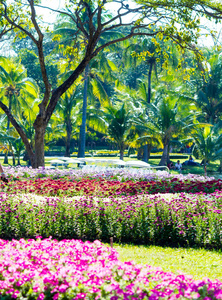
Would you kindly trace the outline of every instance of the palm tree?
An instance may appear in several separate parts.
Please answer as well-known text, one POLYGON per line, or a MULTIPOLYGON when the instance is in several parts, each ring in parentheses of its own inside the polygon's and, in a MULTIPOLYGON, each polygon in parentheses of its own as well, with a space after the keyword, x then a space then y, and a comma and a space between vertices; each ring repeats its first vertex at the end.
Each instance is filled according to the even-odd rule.
POLYGON ((143 122, 137 117, 137 114, 123 103, 120 107, 119 105, 105 107, 102 111, 92 111, 88 119, 89 126, 98 131, 105 134, 107 139, 117 144, 120 152, 120 159, 123 160, 124 152, 128 145, 130 145, 136 136, 136 128, 143 126, 143 122))
POLYGON ((155 129, 157 135, 161 140, 163 147, 163 153, 159 165, 164 166, 168 164, 169 160, 169 146, 172 139, 179 136, 184 132, 190 130, 193 118, 194 118, 192 114, 188 114, 187 116, 183 117, 179 109, 178 104, 171 100, 161 99, 157 105, 151 104, 150 107, 150 121, 153 125, 155 129))
POLYGON ((132 125, 132 121, 130 116, 130 112, 127 113, 123 104, 120 108, 121 109, 116 109, 113 107, 109 107, 107 108, 107 112, 105 116, 106 120, 109 122, 107 127, 108 131, 108 137, 116 142, 119 148, 120 154, 120 159, 123 160, 124 153, 125 147, 126 149, 128 139, 129 131, 132 125))
POLYGON ((52 119, 55 122, 60 133, 59 132, 60 137, 64 137, 65 141, 65 156, 70 157, 71 139, 75 129, 77 128, 77 124, 79 124, 80 120, 80 106, 82 102, 82 94, 78 85, 75 89, 73 89, 64 95, 61 100, 56 110, 56 117, 52 119), (57 124, 60 123, 60 125, 57 124), (65 132, 65 137, 64 135, 65 132))
MULTIPOLYGON (((22 111, 20 107, 30 108, 29 100, 33 100, 37 98, 38 92, 38 88, 34 81, 30 78, 26 78, 26 70, 20 65, 15 63, 9 59, 2 57, 0 59, 0 92, 2 97, 6 99, 8 103, 8 107, 10 112, 12 111, 16 112, 17 118, 22 111)), ((9 131, 10 122, 8 118, 7 129, 9 131)), ((8 163, 7 154, 5 156, 5 163, 8 163)))
POLYGON ((212 161, 218 160, 222 160, 222 135, 218 131, 218 126, 206 126, 202 129, 198 129, 193 135, 193 139, 195 143, 194 153, 197 152, 199 157, 200 158, 201 158, 203 162, 203 166, 206 174, 207 163, 208 164, 212 161))
POLYGON ((23 142, 21 138, 14 129, 15 128, 10 128, 6 133, 2 132, 0 134, 0 148, 3 152, 8 154, 10 152, 12 155, 13 165, 15 165, 15 160, 17 157, 17 165, 20 165, 20 157, 23 150, 24 152, 25 147, 23 142))
MULTIPOLYGON (((16 110, 17 113, 21 112, 21 107, 29 107, 28 101, 31 97, 32 100, 38 97, 38 88, 34 81, 30 78, 26 78, 26 70, 20 65, 15 63, 9 59, 0 56, 0 83, 1 81, 0 89, 2 92, 1 94, 7 98, 9 110, 16 110)), ((9 121, 7 127, 9 129, 9 121)))
MULTIPOLYGON (((175 46, 173 46, 168 43, 164 44, 160 41, 158 42, 162 43, 162 49, 158 48, 151 38, 141 37, 138 38, 134 38, 135 43, 128 44, 123 53, 124 60, 127 66, 139 66, 143 74, 138 79, 138 73, 135 74, 134 82, 137 81, 137 87, 139 81, 139 88, 141 92, 142 100, 145 104, 150 104, 154 93, 151 93, 152 89, 153 81, 153 73, 155 70, 155 76, 158 80, 158 70, 159 72, 163 71, 163 65, 168 65, 169 59, 173 67, 177 62, 175 50, 175 46), (141 54, 142 59, 139 58, 141 54)), ((143 151, 143 159, 146 163, 149 158, 149 154, 153 144, 145 144, 143 151)), ((146 116, 143 117, 149 122, 148 110, 145 110, 146 116)))
MULTIPOLYGON (((87 110, 89 97, 96 105, 100 105, 104 106, 109 104, 109 98, 106 91, 105 86, 105 81, 112 78, 111 71, 115 67, 112 62, 108 62, 107 56, 102 52, 86 66, 84 75, 83 79, 84 83, 83 90, 83 95, 82 118, 82 123, 80 127, 79 146, 78 153, 78 157, 84 157, 85 155, 86 126, 87 110)), ((65 44, 68 45, 71 41, 73 44, 73 35, 76 35, 76 29, 74 25, 69 22, 65 21, 55 30, 56 35, 57 34, 65 33, 65 44)), ((113 31, 112 32, 108 32, 100 37, 100 43, 103 43, 107 39, 107 35, 115 37, 121 35, 117 32, 113 31)), ((78 41, 76 38, 74 43, 76 48, 78 48, 80 54, 81 52, 80 48, 81 41, 78 46, 78 43, 83 37, 80 36, 78 41)), ((83 11, 82 16, 83 20, 89 17, 83 11)), ((93 3, 88 4, 93 7, 93 3)), ((68 75, 66 72, 66 76, 68 75)))

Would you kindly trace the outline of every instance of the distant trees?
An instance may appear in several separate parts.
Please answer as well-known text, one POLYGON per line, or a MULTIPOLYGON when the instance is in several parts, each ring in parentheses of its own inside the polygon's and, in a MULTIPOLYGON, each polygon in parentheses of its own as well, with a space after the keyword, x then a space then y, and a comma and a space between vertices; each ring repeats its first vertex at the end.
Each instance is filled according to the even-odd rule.
POLYGON ((214 127, 210 126, 205 126, 207 127, 198 130, 194 133, 193 138, 193 139, 195 143, 195 147, 194 152, 197 153, 199 158, 202 159, 204 170, 205 168, 205 174, 207 170, 207 166, 210 162, 218 160, 222 161, 222 134, 219 133, 218 128, 216 125, 214 127))
POLYGON ((52 89, 52 83, 47 73, 47 66, 48 62, 44 53, 46 45, 45 42, 43 25, 36 13, 36 8, 39 4, 33 0, 20 1, 22 0, 10 2, 2 0, 0 4, 0 19, 3 26, 0 30, 0 38, 9 32, 14 32, 14 36, 18 38, 23 38, 28 37, 36 47, 36 54, 38 58, 43 85, 42 91, 44 90, 34 124, 35 136, 35 147, 34 151, 25 133, 19 124, 15 116, 12 115, 8 106, 0 100, 0 107, 8 117, 22 139, 24 143, 33 167, 44 166, 44 139, 46 128, 60 98, 70 87, 82 73, 91 60, 101 51, 109 46, 118 42, 126 40, 134 36, 144 36, 157 37, 162 40, 172 39, 181 49, 187 48, 197 53, 195 44, 199 35, 198 31, 199 25, 199 16, 206 15, 210 17, 220 19, 222 10, 221 5, 210 0, 194 0, 190 6, 190 1, 177 2, 170 0, 135 1, 138 5, 134 8, 124 0, 113 1, 111 2, 119 7, 115 15, 107 14, 107 5, 109 1, 96 1, 93 7, 90 5, 91 1, 68 1, 67 6, 59 13, 70 17, 71 22, 75 22, 76 31, 73 37, 74 43, 71 48, 65 48, 68 57, 74 59, 77 64, 70 64, 68 70, 72 70, 68 78, 52 89), (121 29, 124 29, 122 35, 114 38, 110 34, 110 32, 117 32, 121 29), (136 13, 137 19, 131 22, 125 17, 136 13), (75 38, 80 35, 84 38, 79 40, 75 38), (78 41, 78 45, 75 45, 75 41, 78 41), (81 47, 82 53, 78 53, 81 47), (107 39, 103 39, 106 35, 107 39))

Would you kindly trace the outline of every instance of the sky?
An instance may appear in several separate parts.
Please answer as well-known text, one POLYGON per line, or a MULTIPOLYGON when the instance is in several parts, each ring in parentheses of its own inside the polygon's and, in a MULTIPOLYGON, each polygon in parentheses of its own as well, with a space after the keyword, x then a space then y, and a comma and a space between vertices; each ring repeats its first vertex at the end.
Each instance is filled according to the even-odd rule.
MULTIPOLYGON (((64 6, 64 0, 42 0, 42 5, 50 7, 54 9, 60 9, 62 10, 64 6)), ((55 21, 56 17, 56 13, 46 9, 39 9, 40 13, 44 15, 44 18, 45 22, 53 23, 55 21)), ((106 7, 115 13, 119 7, 117 3, 111 3, 106 6, 106 7)), ((127 2, 131 7, 135 7, 135 3, 131 2, 133 1, 128 0, 127 2)))
MULTIPOLYGON (((48 6, 54 9, 61 9, 65 6, 64 5, 65 0, 42 0, 42 5, 44 6, 48 6)), ((40 9, 41 15, 42 13, 44 17, 44 21, 49 24, 53 24, 56 18, 56 13, 48 10, 46 9, 40 9)), ((207 26, 211 28, 209 29, 217 30, 220 34, 219 33, 220 39, 221 42, 222 40, 222 26, 220 25, 216 25, 207 21, 203 19, 202 24, 204 26, 208 25, 207 26)), ((199 43, 202 46, 213 46, 213 40, 211 36, 207 37, 206 39, 206 37, 200 38, 199 43)), ((116 3, 111 3, 110 6, 110 10, 114 12, 118 9, 118 7, 116 3)), ((134 5, 130 0, 128 0, 128 2, 131 6, 134 5)))

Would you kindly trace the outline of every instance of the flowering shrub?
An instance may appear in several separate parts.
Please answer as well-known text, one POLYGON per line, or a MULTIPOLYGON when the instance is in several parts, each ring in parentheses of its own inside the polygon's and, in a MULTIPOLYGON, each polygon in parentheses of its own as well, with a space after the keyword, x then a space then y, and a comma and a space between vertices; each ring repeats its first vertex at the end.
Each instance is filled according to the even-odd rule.
POLYGON ((116 168, 92 167, 87 166, 82 169, 55 169, 43 168, 33 169, 30 167, 4 167, 5 172, 9 178, 13 179, 30 178, 39 178, 46 177, 57 178, 68 177, 74 180, 80 181, 84 178, 89 178, 93 179, 97 178, 101 178, 109 180, 127 181, 128 180, 138 181, 145 180, 149 181, 152 180, 170 180, 175 178, 180 181, 198 181, 202 182, 214 180, 214 177, 208 177, 195 175, 191 174, 185 175, 180 174, 174 175, 168 173, 164 171, 159 171, 152 173, 147 169, 120 168, 116 168))
POLYGON ((0 298, 5 299, 10 299, 14 298, 23 299, 50 299, 54 300, 59 299, 109 299, 113 300, 122 299, 148 299, 152 300, 167 299, 200 299, 198 300, 222 299, 222 283, 218 281, 213 282, 207 279, 200 281, 194 281, 192 277, 181 274, 177 275, 165 272, 157 268, 137 265, 132 262, 120 262, 114 249, 103 246, 98 240, 93 243, 71 240, 63 240, 59 242, 55 240, 26 240, 22 239, 18 241, 13 240, 9 241, 0 240, 0 298))
POLYGON ((177 194, 136 195, 130 196, 109 197, 105 198, 97 197, 74 197, 62 198, 38 196, 33 194, 25 195, 11 195, 0 193, 0 237, 9 239, 14 238, 26 238, 38 236, 58 238, 75 238, 89 240, 99 239, 107 243, 112 236, 116 242, 127 242, 139 244, 150 244, 176 246, 193 246, 217 248, 222 248, 222 226, 221 221, 222 207, 222 192, 217 192, 210 194, 187 194, 183 193, 177 194))
MULTIPOLYGON (((177 178, 145 181, 135 181, 129 180, 122 182, 114 179, 110 180, 100 178, 94 179, 84 178, 80 181, 77 181, 70 178, 53 179, 49 177, 45 177, 45 178, 11 181, 8 186, 7 191, 11 192, 15 191, 41 194, 53 196, 58 195, 67 195, 71 196, 76 195, 95 195, 103 197, 110 195, 122 195, 145 194, 168 193, 188 192, 190 193, 203 192, 210 193, 222 188, 222 180, 195 181, 193 180, 185 180, 183 181, 177 178)), ((1 185, 3 188, 4 184, 2 181, 1 185)))

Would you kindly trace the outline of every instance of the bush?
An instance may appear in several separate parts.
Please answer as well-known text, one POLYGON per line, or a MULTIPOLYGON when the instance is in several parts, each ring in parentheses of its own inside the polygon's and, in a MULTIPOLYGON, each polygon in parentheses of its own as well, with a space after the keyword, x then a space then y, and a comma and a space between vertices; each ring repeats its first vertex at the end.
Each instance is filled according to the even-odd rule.
MULTIPOLYGON (((222 247, 222 232, 220 215, 222 214, 221 206, 222 200, 222 192, 217 192, 210 194, 186 194, 184 193, 172 195, 168 194, 150 195, 119 196, 101 197, 86 197, 61 198, 32 195, 17 196, 2 194, 0 200, 0 237, 5 239, 20 238, 28 238, 38 236, 58 238, 60 239, 67 238, 83 239, 92 241, 98 239, 107 243, 112 236, 115 241, 139 244, 154 245, 209 247, 218 249, 222 247)), ((118 188, 115 193, 118 194, 118 188)))
POLYGON ((72 240, 54 241, 50 239, 44 240, 27 240, 22 239, 18 241, 8 241, 0 240, 0 299, 25 299, 29 300, 38 299, 38 300, 45 299, 53 300, 62 299, 66 300, 79 299, 88 300, 99 299, 109 299, 113 300, 124 299, 151 299, 155 300, 162 299, 197 299, 201 300, 206 299, 210 300, 219 299, 222 292, 222 283, 218 281, 212 282, 206 279, 201 281, 195 281, 189 276, 163 272, 161 269, 148 266, 143 267, 132 262, 127 262, 123 263, 118 260, 116 251, 111 248, 105 247, 98 240, 93 243, 72 240))

